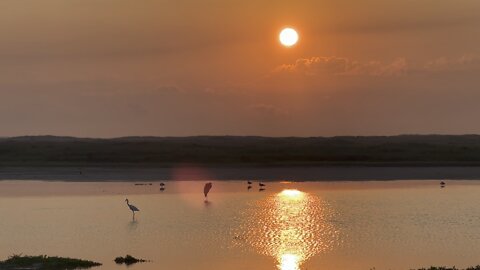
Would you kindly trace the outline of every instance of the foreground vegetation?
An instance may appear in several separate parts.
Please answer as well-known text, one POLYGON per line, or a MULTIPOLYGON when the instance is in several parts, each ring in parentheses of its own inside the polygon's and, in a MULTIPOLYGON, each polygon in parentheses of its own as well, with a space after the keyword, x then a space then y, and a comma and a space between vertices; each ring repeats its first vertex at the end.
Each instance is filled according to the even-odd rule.
POLYGON ((412 165, 418 164, 437 165, 464 164, 480 165, 480 135, 445 136, 437 135, 406 135, 387 137, 318 137, 304 138, 294 137, 284 138, 217 136, 183 137, 130 137, 110 139, 97 139, 44 136, 28 137, 0 138, 0 166, 23 166, 78 165, 137 164, 164 166, 181 163, 216 164, 341 164, 355 163, 368 164, 388 163, 412 165))
POLYGON ((126 264, 127 266, 132 264, 142 262, 146 262, 146 260, 140 259, 138 259, 130 255, 126 255, 125 257, 118 257, 114 259, 115 263, 120 264, 126 264))
MULTIPOLYGON (((97 266, 101 266, 101 263, 85 260, 69 258, 55 257, 57 256, 51 257, 43 255, 33 256, 13 255, 4 261, 0 261, 0 270, 32 269, 35 270, 63 270, 86 269, 97 266)), ((140 262, 146 262, 146 260, 136 258, 130 255, 126 255, 125 257, 118 257, 114 259, 115 263, 129 265, 140 262)), ((410 269, 413 270, 480 270, 480 265, 470 267, 463 269, 454 267, 444 267, 446 266, 436 267, 432 266, 427 268, 410 269)))
POLYGON ((429 268, 421 268, 416 270, 480 270, 480 265, 477 265, 477 266, 465 268, 466 269, 461 269, 454 267, 456 266, 450 267, 436 267, 432 266, 429 268))
POLYGON ((49 270, 56 270, 85 269, 97 266, 101 266, 103 264, 96 262, 78 259, 57 257, 49 257, 44 255, 36 256, 31 256, 13 255, 4 261, 0 261, 0 270, 9 269, 9 270, 22 269, 49 270))

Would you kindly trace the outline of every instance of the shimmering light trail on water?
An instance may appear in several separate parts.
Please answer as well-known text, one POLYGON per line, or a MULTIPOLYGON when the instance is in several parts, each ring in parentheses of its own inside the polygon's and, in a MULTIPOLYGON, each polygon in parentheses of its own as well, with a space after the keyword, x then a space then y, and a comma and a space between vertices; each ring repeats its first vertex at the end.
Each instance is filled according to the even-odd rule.
POLYGON ((327 203, 317 196, 294 189, 285 189, 280 192, 271 195, 260 201, 257 201, 245 214, 242 218, 245 222, 239 232, 253 248, 261 254, 267 255, 273 257, 277 260, 277 265, 280 270, 299 270, 302 263, 312 257, 333 247, 338 240, 339 234, 330 220, 332 213, 327 203))

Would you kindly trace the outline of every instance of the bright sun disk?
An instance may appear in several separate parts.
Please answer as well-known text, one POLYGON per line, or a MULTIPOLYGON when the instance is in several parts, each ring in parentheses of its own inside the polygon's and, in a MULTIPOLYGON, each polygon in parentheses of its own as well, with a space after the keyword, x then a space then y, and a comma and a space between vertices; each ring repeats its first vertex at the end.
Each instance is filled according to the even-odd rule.
POLYGON ((298 42, 299 37, 298 34, 295 29, 291 28, 285 28, 280 32, 279 39, 281 44, 287 47, 290 47, 294 45, 298 42))

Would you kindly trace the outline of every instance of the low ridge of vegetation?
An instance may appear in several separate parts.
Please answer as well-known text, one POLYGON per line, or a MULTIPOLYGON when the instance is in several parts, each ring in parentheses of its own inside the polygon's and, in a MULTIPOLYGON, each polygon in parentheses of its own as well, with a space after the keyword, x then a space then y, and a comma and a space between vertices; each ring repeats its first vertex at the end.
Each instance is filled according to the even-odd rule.
POLYGON ((0 269, 3 270, 27 269, 38 270, 65 270, 82 269, 86 269, 97 266, 101 266, 101 263, 85 260, 69 258, 57 257, 51 257, 44 255, 34 256, 12 255, 8 259, 4 261, 0 261, 0 269))
POLYGON ((107 139, 97 139, 45 136, 0 138, 0 166, 76 166, 89 165, 98 166, 116 164, 140 164, 158 166, 183 163, 208 164, 288 164, 352 164, 360 163, 365 165, 379 163, 412 165, 448 165, 452 164, 480 165, 480 135, 404 135, 403 136, 329 137, 287 137, 281 138, 263 137, 215 136, 181 137, 131 137, 107 139))

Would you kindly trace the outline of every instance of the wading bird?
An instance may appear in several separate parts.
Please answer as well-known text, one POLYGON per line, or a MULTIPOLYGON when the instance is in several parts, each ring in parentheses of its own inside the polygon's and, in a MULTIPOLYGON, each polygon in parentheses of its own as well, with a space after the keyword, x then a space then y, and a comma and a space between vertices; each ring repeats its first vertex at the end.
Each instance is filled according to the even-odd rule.
POLYGON ((207 196, 209 192, 212 187, 212 183, 210 182, 208 183, 206 183, 204 187, 204 190, 205 200, 207 200, 207 196))
POLYGON ((264 187, 266 185, 260 182, 259 185, 260 187, 264 187))
POLYGON ((133 215, 133 219, 135 219, 135 213, 136 211, 140 211, 136 206, 129 204, 129 202, 128 198, 126 199, 125 200, 130 210, 132 211, 133 215))
POLYGON ((253 183, 250 181, 247 182, 249 186, 250 185, 253 183))
POLYGON ((162 182, 161 184, 160 182, 160 186, 162 186, 162 187, 166 185, 162 182))

